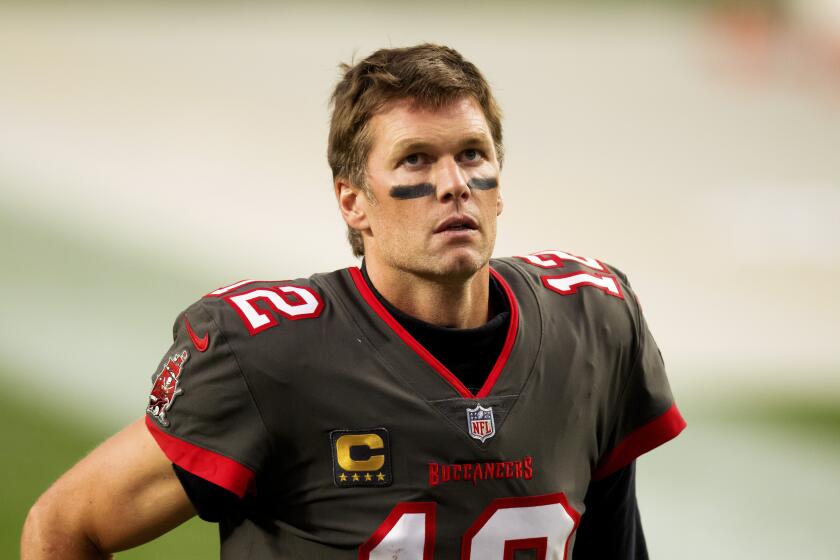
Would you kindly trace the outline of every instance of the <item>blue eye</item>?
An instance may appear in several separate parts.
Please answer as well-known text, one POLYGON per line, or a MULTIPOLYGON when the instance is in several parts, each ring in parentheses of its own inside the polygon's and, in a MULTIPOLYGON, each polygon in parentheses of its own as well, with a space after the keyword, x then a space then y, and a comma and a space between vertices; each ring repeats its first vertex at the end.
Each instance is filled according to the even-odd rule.
POLYGON ((464 151, 462 156, 464 160, 469 161, 475 161, 479 159, 482 155, 480 151, 476 149, 468 149, 464 151))
POLYGON ((430 163, 430 157, 426 154, 421 152, 411 154, 405 157, 400 161, 400 165, 406 167, 410 169, 418 169, 418 170, 422 168, 430 163))

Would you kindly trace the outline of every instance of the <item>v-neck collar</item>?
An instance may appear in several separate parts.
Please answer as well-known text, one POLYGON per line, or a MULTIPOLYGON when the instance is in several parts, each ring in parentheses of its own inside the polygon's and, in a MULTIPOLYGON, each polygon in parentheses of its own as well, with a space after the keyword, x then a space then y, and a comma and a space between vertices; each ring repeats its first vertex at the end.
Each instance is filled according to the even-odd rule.
POLYGON ((445 380, 460 395, 465 398, 484 398, 489 395, 504 368, 513 349, 519 324, 519 306, 512 290, 504 278, 491 267, 490 272, 499 283, 508 301, 510 312, 510 317, 508 329, 502 349, 494 365, 478 393, 474 394, 443 364, 410 334, 381 303, 365 280, 361 271, 356 266, 348 269, 355 285, 361 296, 369 306, 402 341, 445 380))

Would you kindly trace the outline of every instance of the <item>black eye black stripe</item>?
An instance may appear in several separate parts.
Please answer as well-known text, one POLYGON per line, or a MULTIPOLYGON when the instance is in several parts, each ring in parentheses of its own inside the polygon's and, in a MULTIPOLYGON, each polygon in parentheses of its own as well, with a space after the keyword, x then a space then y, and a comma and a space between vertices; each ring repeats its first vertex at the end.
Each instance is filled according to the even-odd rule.
POLYGON ((467 183, 470 188, 478 190, 489 190, 494 189, 498 187, 498 182, 497 178, 492 177, 488 178, 477 178, 471 178, 467 183))
POLYGON ((390 196, 393 198, 402 200, 418 198, 435 194, 435 186, 430 183, 421 183, 414 185, 404 185, 392 186, 390 190, 390 196))
MULTIPOLYGON (((420 183, 413 185, 400 185, 392 186, 390 190, 390 196, 395 199, 404 200, 413 199, 435 194, 435 186, 430 183, 420 183)), ((468 180, 467 184, 471 189, 480 190, 491 190, 498 187, 498 179, 493 177, 487 178, 480 178, 476 177, 468 180)))

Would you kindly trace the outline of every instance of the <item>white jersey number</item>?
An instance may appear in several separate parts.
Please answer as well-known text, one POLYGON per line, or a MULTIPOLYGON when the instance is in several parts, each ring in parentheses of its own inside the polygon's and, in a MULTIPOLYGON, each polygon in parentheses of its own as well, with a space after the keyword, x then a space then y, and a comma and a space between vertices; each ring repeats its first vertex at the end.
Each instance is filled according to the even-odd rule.
MULTIPOLYGON (((559 493, 541 496, 505 498, 495 499, 480 515, 463 537, 461 551, 461 560, 504 560, 512 558, 515 551, 534 550, 539 560, 564 560, 567 556, 569 540, 579 520, 579 514, 570 507, 564 495, 559 493)), ((427 502, 417 503, 399 503, 373 535, 359 550, 359 560, 389 560, 393 558, 408 560, 433 560, 435 533, 435 514, 436 504, 427 502)))
POLYGON ((544 285, 551 290, 564 295, 568 295, 576 293, 580 287, 589 286, 597 288, 612 296, 623 298, 623 294, 614 276, 593 273, 577 272, 566 275, 550 276, 542 276, 541 279, 544 285))
POLYGON ((606 272, 604 265, 594 258, 577 256, 561 251, 553 250, 549 250, 518 257, 528 263, 543 268, 556 268, 564 266, 564 261, 573 261, 598 271, 606 272))
POLYGON ((622 299, 624 295, 616 278, 608 273, 608 269, 600 262, 593 258, 576 256, 562 251, 550 250, 517 257, 527 263, 545 269, 562 268, 566 261, 576 262, 596 272, 586 272, 582 271, 558 275, 547 275, 541 276, 542 283, 547 288, 562 295, 569 295, 576 294, 579 288, 588 286, 602 290, 606 294, 622 299))
POLYGON ((323 308, 323 303, 314 290, 305 287, 286 285, 252 290, 244 293, 232 296, 226 296, 225 300, 234 308, 251 334, 251 336, 278 324, 277 315, 293 320, 317 317, 323 308), (263 303, 262 307, 257 306, 258 302, 263 303))

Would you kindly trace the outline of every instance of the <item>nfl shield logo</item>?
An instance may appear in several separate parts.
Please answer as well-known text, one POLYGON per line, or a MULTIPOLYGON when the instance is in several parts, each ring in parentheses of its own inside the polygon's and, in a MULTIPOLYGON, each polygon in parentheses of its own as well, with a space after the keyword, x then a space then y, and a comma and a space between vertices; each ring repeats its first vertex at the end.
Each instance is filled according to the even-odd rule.
POLYGON ((471 437, 479 440, 483 443, 488 439, 495 435, 495 426, 492 407, 483 407, 478 403, 475 408, 470 409, 466 409, 467 415, 468 431, 471 437))

